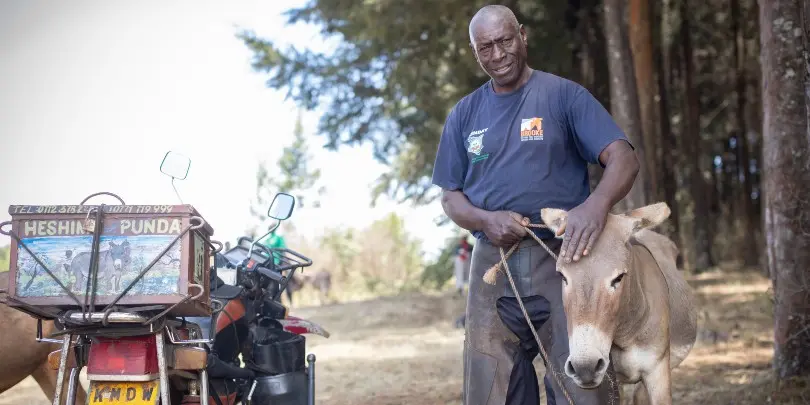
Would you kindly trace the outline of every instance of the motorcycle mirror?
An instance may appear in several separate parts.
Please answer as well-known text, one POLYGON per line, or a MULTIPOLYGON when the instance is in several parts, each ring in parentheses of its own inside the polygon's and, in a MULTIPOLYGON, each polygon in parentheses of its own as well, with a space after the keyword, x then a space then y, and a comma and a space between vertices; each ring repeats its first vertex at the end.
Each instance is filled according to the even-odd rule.
POLYGON ((293 211, 295 203, 295 199, 292 195, 285 193, 277 193, 272 202, 267 214, 269 217, 280 221, 288 219, 291 215, 293 211))
POLYGON ((160 171, 172 178, 172 186, 182 205, 183 203, 182 199, 175 185, 175 180, 185 180, 189 172, 191 161, 188 157, 173 151, 168 151, 161 162, 160 171))
POLYGON ((278 220, 275 224, 269 228, 268 232, 251 243, 248 253, 248 258, 244 259, 246 264, 251 256, 255 245, 261 240, 268 236, 279 226, 281 221, 288 219, 291 215, 295 204, 295 198, 289 194, 280 192, 276 194, 267 213, 268 217, 278 220))
POLYGON ((181 180, 185 180, 189 171, 191 162, 189 158, 173 151, 168 151, 161 162, 160 168, 161 172, 175 179, 181 180))

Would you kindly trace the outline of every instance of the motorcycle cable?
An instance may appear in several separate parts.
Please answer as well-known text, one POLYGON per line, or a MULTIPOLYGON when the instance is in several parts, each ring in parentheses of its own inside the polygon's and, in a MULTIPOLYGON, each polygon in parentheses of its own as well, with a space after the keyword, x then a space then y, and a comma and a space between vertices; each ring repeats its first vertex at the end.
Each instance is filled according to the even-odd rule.
MULTIPOLYGON (((234 319, 224 306, 219 312, 219 317, 224 313, 228 318, 234 332, 237 347, 241 347, 241 343, 239 338, 238 333, 234 319)), ((217 391, 213 384, 213 382, 209 380, 208 385, 213 398, 216 405, 224 405, 221 400, 217 391)), ((226 398, 230 398, 230 393, 227 382, 224 384, 226 391, 226 398)), ((216 329, 216 322, 211 326, 216 329)))
MULTIPOLYGON (((237 347, 241 347, 235 322, 233 318, 227 310, 223 307, 219 314, 225 314, 231 322, 230 325, 232 325, 237 345, 237 347)), ((208 385, 213 398, 216 405, 224 405, 221 400, 219 395, 216 389, 213 384, 213 382, 209 380, 208 385)), ((224 385, 226 392, 226 398, 229 398, 230 396, 229 388, 227 382, 224 385)), ((217 327, 214 323, 213 328, 217 327)), ((229 404, 230 405, 230 400, 228 400, 229 404)))

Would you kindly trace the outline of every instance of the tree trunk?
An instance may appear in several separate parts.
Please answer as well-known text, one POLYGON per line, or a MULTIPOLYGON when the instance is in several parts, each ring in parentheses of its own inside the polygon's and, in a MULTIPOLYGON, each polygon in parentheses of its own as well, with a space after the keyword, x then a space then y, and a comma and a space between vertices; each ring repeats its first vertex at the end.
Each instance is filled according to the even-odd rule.
POLYGON ((767 243, 768 267, 774 288, 775 304, 775 349, 773 366, 778 379, 810 374, 810 269, 810 183, 810 103, 808 91, 808 65, 805 55, 807 51, 807 29, 803 15, 804 11, 800 0, 760 0, 760 25, 763 108, 763 155, 765 210, 764 226, 767 243))
MULTIPOLYGON (((670 219, 666 225, 666 233, 674 240, 678 240, 679 222, 679 212, 677 198, 676 162, 677 156, 677 143, 671 127, 669 92, 671 88, 670 61, 671 45, 666 41, 669 25, 669 18, 668 1, 662 3, 656 2, 660 7, 660 24, 656 24, 655 37, 658 45, 654 57, 655 69, 657 73, 657 87, 659 102, 658 128, 661 160, 660 173, 661 185, 664 199, 670 207, 671 213, 670 219)), ((652 21, 658 20, 655 8, 651 8, 652 21)))
POLYGON ((607 56, 607 48, 604 27, 603 29, 604 22, 602 18, 602 0, 587 0, 588 20, 589 24, 588 28, 589 40, 591 43, 590 50, 595 72, 594 77, 594 95, 605 107, 609 107, 610 101, 610 77, 607 56))
POLYGON ((717 261, 733 260, 739 257, 739 234, 736 230, 737 220, 737 214, 736 209, 739 205, 734 198, 736 196, 737 162, 735 155, 737 149, 733 143, 733 136, 730 132, 726 137, 716 142, 717 153, 722 157, 722 162, 719 168, 715 167, 712 171, 715 175, 713 182, 717 198, 713 199, 713 205, 711 211, 712 225, 718 234, 726 235, 713 242, 713 253, 717 261))
POLYGON ((607 43, 608 63, 611 77, 610 86, 611 112, 618 125, 626 134, 634 146, 641 168, 632 189, 619 205, 618 210, 626 210, 641 207, 648 203, 649 187, 645 153, 646 153, 642 132, 638 100, 632 55, 628 41, 627 28, 623 17, 624 13, 623 0, 604 0, 604 26, 607 43))
MULTIPOLYGON (((609 96, 604 95, 602 88, 607 83, 607 78, 604 67, 605 50, 604 37, 599 32, 597 0, 569 0, 569 11, 577 16, 576 36, 579 44, 579 49, 577 61, 582 85, 590 91, 600 102, 609 100, 609 96)), ((591 191, 597 187, 604 170, 598 165, 589 165, 589 178, 591 191)))
POLYGON ((571 49, 572 51, 572 65, 579 70, 580 75, 577 82, 591 91, 592 87, 592 78, 590 66, 587 59, 588 53, 588 46, 587 37, 583 35, 583 26, 587 24, 584 20, 583 0, 568 0, 564 15, 565 17, 566 27, 570 34, 573 41, 571 49))
POLYGON ((700 123, 699 98, 693 81, 694 75, 693 49, 691 44, 689 0, 681 0, 681 37, 684 86, 685 96, 683 97, 685 117, 685 123, 683 136, 684 142, 684 157, 685 179, 688 183, 693 205, 694 249, 694 270, 699 272, 709 268, 713 265, 711 254, 711 244, 712 240, 710 232, 711 219, 709 209, 709 199, 706 198, 709 191, 708 186, 701 169, 701 150, 711 150, 704 147, 700 131, 700 123))
POLYGON ((746 125, 750 132, 747 140, 750 146, 752 165, 755 170, 751 180, 753 190, 752 205, 753 218, 752 223, 756 224, 755 231, 756 244, 759 259, 758 264, 761 273, 768 276, 768 266, 766 244, 764 233, 764 198, 762 188, 763 183, 762 166, 762 134, 763 124, 762 75, 761 53, 759 9, 754 0, 754 7, 750 7, 742 20, 746 22, 745 27, 746 38, 756 38, 756 41, 750 41, 746 44, 749 49, 747 63, 749 74, 747 78, 747 109, 749 113, 746 118, 746 125))
POLYGON ((740 0, 731 0, 731 21, 734 34, 734 51, 735 65, 732 70, 735 86, 736 116, 735 135, 737 142, 737 159, 738 177, 742 183, 734 205, 737 209, 735 215, 742 233, 739 243, 739 250, 740 256, 745 266, 756 266, 759 259, 756 234, 758 227, 754 221, 759 217, 752 200, 753 188, 753 180, 750 168, 751 161, 746 120, 747 111, 745 98, 747 87, 747 76, 745 68, 746 57, 745 52, 745 32, 742 26, 740 0))
MULTIPOLYGON (((719 188, 716 199, 714 200, 718 207, 727 206, 731 209, 726 213, 731 214, 734 206, 733 202, 734 186, 737 170, 736 165, 737 163, 734 157, 734 151, 731 150, 731 138, 727 138, 717 144, 720 155, 722 158, 721 175, 719 179, 715 174, 714 181, 715 189, 719 188)), ((712 210, 715 213, 723 210, 716 208, 712 210)), ((728 220, 727 223, 732 224, 734 220, 728 220)), ((717 173, 716 169, 712 172, 717 173)), ((723 218, 724 221, 729 218, 723 218)))
POLYGON ((579 69, 581 84, 586 88, 601 102, 609 103, 609 95, 603 89, 607 84, 609 76, 605 70, 606 61, 604 37, 600 31, 598 11, 598 0, 569 0, 567 13, 576 17, 576 27, 575 36, 577 43, 578 56, 576 60, 579 69))
POLYGON ((636 80, 642 134, 645 152, 645 161, 641 163, 646 165, 646 172, 648 176, 649 193, 647 197, 652 201, 658 201, 661 197, 661 171, 659 165, 659 141, 656 108, 657 83, 654 78, 652 36, 650 23, 652 15, 648 0, 629 0, 629 37, 636 80))

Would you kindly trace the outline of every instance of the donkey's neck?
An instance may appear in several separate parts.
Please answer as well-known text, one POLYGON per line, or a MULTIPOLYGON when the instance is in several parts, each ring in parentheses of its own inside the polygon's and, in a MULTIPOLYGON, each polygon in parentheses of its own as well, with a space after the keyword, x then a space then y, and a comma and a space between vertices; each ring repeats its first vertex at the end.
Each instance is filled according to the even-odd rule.
POLYGON ((642 273, 643 269, 636 259, 636 253, 632 252, 633 259, 631 267, 628 271, 623 282, 621 301, 618 316, 617 328, 614 337, 614 343, 618 346, 624 348, 633 342, 638 334, 647 332, 644 327, 650 308, 643 286, 643 277, 642 273))

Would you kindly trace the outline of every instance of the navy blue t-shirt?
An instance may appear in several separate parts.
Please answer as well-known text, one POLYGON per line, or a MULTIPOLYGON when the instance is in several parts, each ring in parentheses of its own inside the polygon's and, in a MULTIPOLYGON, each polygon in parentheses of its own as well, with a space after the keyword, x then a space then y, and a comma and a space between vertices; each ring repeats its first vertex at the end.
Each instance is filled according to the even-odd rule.
MULTIPOLYGON (((587 164, 600 164, 598 158, 603 149, 616 140, 627 140, 625 135, 602 105, 582 85, 549 73, 535 70, 526 85, 510 93, 495 93, 490 81, 462 99, 453 108, 446 121, 438 148, 433 174, 433 183, 445 190, 461 190, 474 206, 489 211, 510 210, 529 218, 532 223, 541 223, 540 210, 546 207, 570 210, 583 202, 590 194, 587 164)), ((553 237, 551 231, 539 229, 535 233, 543 239, 553 237)), ((471 230, 475 238, 487 240, 482 230, 471 230)))

